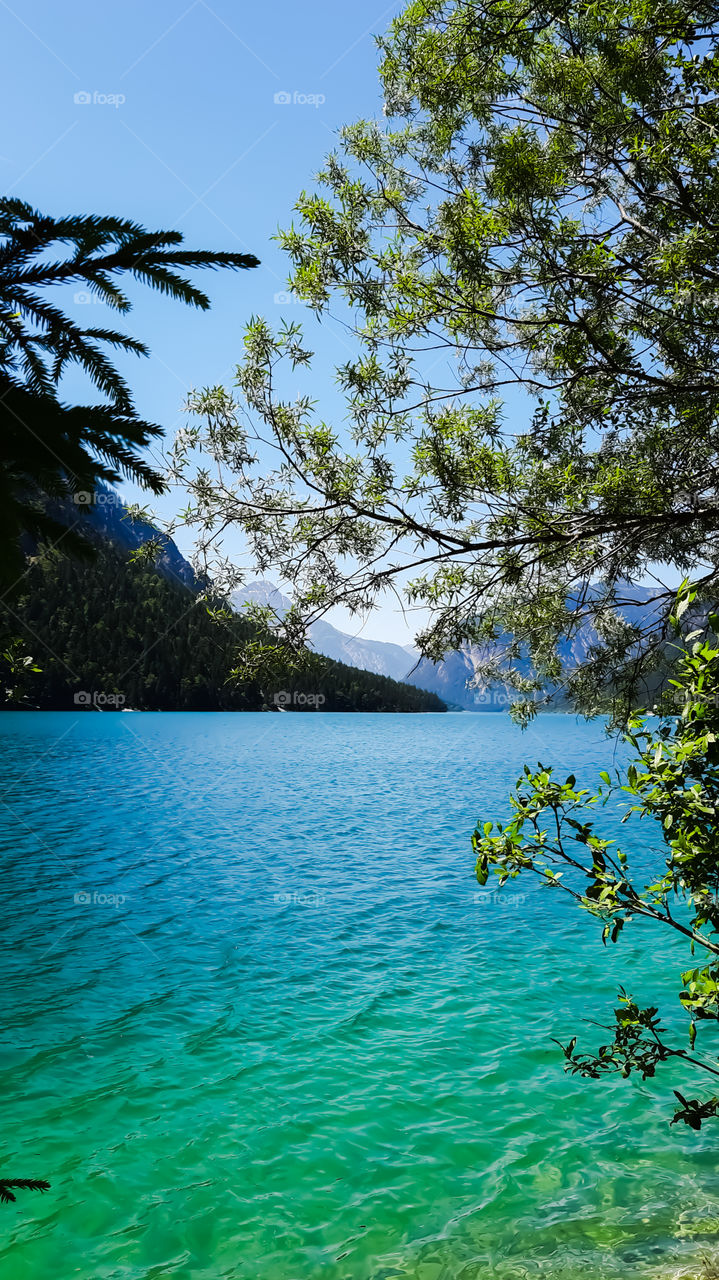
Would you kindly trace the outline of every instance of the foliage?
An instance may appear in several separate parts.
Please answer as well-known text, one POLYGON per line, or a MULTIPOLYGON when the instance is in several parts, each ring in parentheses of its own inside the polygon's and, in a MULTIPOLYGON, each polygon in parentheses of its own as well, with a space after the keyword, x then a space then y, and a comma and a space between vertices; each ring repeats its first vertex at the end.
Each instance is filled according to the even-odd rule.
POLYGON ((122 281, 132 279, 204 311, 210 304, 206 295, 187 279, 186 272, 199 268, 250 268, 259 264, 253 255, 181 248, 183 235, 176 231, 153 232, 132 221, 110 216, 83 215, 55 218, 45 216, 20 199, 0 198, 0 545, 3 549, 1 570, 3 585, 11 586, 23 566, 17 535, 24 530, 37 537, 63 538, 64 548, 78 550, 79 537, 48 514, 45 496, 92 493, 99 479, 111 482, 126 476, 157 493, 164 487, 161 475, 148 463, 142 451, 163 429, 142 419, 135 410, 131 392, 106 349, 148 355, 147 347, 134 337, 112 328, 81 324, 51 297, 51 291, 62 286, 80 287, 82 301, 99 300, 123 315, 132 309, 122 281), (106 402, 92 405, 66 405, 59 397, 58 386, 64 371, 72 364, 80 366, 106 402))
MULTIPOLYGON (((503 884, 521 874, 535 875, 546 885, 567 894, 602 923, 602 941, 617 942, 626 926, 635 918, 645 919, 689 941, 693 963, 681 973, 679 1004, 688 1017, 688 1048, 668 1038, 656 1007, 643 1008, 622 988, 609 1039, 594 1053, 579 1053, 575 1036, 564 1048, 567 1071, 597 1080, 610 1072, 652 1078, 660 1065, 674 1058, 719 1078, 718 1060, 710 1042, 699 1057, 698 1028, 716 1029, 719 1016, 719 649, 710 632, 695 632, 689 649, 683 649, 669 699, 658 722, 636 713, 624 735, 634 754, 624 776, 603 771, 597 792, 579 787, 574 776, 559 782, 549 767, 526 768, 511 799, 514 815, 507 824, 479 823, 472 840, 477 856, 477 878, 482 885, 493 872, 503 884), (593 813, 621 796, 626 800, 623 819, 652 819, 663 852, 652 860, 651 883, 643 883, 644 869, 633 869, 628 854, 615 840, 598 834, 593 813)), ((699 1130, 703 1119, 719 1115, 719 1094, 700 1101, 675 1091, 680 1105, 674 1117, 699 1130)), ((692 593, 684 589, 676 613, 687 609, 692 593)), ((710 615, 711 631, 719 635, 719 615, 710 615)))
POLYGON ((667 560, 703 583, 705 598, 716 588, 719 212, 716 134, 719 118, 716 6, 684 0, 580 0, 570 6, 513 0, 413 0, 381 43, 387 126, 362 121, 343 130, 339 150, 328 157, 316 190, 301 194, 297 223, 279 237, 293 264, 289 287, 321 317, 335 315, 354 335, 354 353, 336 372, 346 411, 328 422, 302 387, 303 369, 311 387, 312 356, 296 323, 274 332, 262 318, 249 323, 236 394, 210 387, 190 398, 194 418, 178 439, 173 477, 192 494, 188 518, 208 546, 210 531, 234 522, 244 530, 255 564, 294 584, 294 599, 311 618, 338 601, 363 613, 382 591, 395 589, 430 615, 417 643, 435 659, 465 641, 490 642, 501 629, 529 646, 534 664, 529 678, 516 672, 510 648, 503 677, 525 694, 565 680, 577 704, 592 713, 611 673, 624 713, 655 650, 666 642, 672 593, 658 586, 653 617, 639 628, 621 615, 626 586, 667 560), (556 640, 575 634, 590 618, 596 644, 580 669, 562 671, 556 640))
POLYGON ((311 653, 279 652, 270 680, 253 669, 252 658, 258 646, 272 648, 272 638, 253 620, 236 616, 218 606, 209 609, 204 598, 141 562, 127 565, 125 553, 102 545, 91 562, 76 562, 53 551, 42 551, 29 566, 18 599, 14 600, 8 623, 22 633, 39 662, 21 703, 16 699, 8 704, 47 709, 76 709, 78 693, 120 696, 119 704, 138 710, 256 710, 275 705, 275 694, 288 694, 279 701, 293 709, 396 711, 444 710, 444 704, 432 694, 368 672, 356 670, 311 653), (321 695, 319 705, 307 695, 321 695))
POLYGON ((20 706, 27 704, 32 686, 32 677, 41 670, 27 650, 26 644, 21 637, 15 636, 7 640, 5 647, 0 653, 0 668, 5 684, 3 691, 3 700, 7 706, 20 706))

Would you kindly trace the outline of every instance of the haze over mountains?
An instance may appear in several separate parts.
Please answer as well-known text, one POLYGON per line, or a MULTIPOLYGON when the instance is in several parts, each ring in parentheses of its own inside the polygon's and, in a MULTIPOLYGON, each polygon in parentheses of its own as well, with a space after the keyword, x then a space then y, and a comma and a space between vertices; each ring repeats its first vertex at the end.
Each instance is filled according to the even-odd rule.
MULTIPOLYGON (((467 645, 438 663, 421 658, 414 647, 355 636, 342 631, 325 620, 319 620, 310 627, 310 643, 315 652, 343 664, 409 684, 437 695, 452 707, 470 711, 500 711, 506 709, 510 698, 501 683, 480 688, 469 687, 474 678, 476 664, 487 657, 487 647, 467 645)), ((112 490, 100 489, 90 509, 83 512, 96 533, 124 549, 131 550, 157 535, 157 531, 144 521, 128 521, 126 507, 112 490)), ((260 580, 249 583, 233 593, 231 604, 241 615, 245 603, 268 605, 280 615, 290 607, 290 600, 271 582, 260 580)), ((156 568, 164 577, 194 589, 199 585, 190 565, 172 541, 167 539, 156 568)), ((562 659, 571 664, 581 661, 595 635, 587 628, 562 646, 562 659)), ((630 591, 635 602, 625 613, 646 616, 652 590, 633 586, 630 591)))
MULTIPOLYGON (((345 633, 322 619, 310 626, 311 647, 317 652, 338 661, 398 680, 406 680, 419 655, 414 649, 389 642, 371 640, 345 633)), ((232 598, 233 607, 241 613, 246 602, 269 607, 280 617, 290 608, 291 601, 270 582, 259 580, 246 585, 234 592, 232 598)))
MULTIPOLYGON (((404 647, 393 643, 355 637, 343 632, 321 619, 309 628, 311 647, 317 652, 342 662, 397 679, 421 689, 436 693, 452 707, 465 710, 482 711, 503 710, 507 705, 507 696, 502 688, 493 688, 482 691, 467 687, 474 674, 474 651, 469 647, 450 655, 440 664, 421 658, 413 646, 404 647)), ((262 580, 247 584, 233 593, 232 604, 241 613, 246 602, 269 606, 281 617, 292 602, 272 583, 262 580)))
MULTIPOLYGON (((470 687, 478 663, 487 659, 489 647, 467 644, 438 663, 421 657, 413 647, 355 637, 341 631, 325 621, 317 621, 310 628, 311 645, 315 651, 345 663, 394 678, 436 694, 452 707, 477 712, 506 710, 510 700, 510 693, 500 683, 478 688, 470 687)), ((255 581, 236 591, 232 599, 233 606, 240 612, 245 602, 268 605, 280 615, 290 607, 290 601, 269 581, 255 581)), ((596 636, 587 626, 572 640, 561 645, 562 659, 570 665, 581 662, 596 636)), ((629 619, 648 616, 648 602, 655 592, 646 587, 631 587, 633 604, 623 610, 629 619)), ((499 639, 490 649, 502 647, 499 639)))
POLYGON ((73 555, 57 554, 52 546, 26 544, 27 566, 12 609, 13 625, 35 664, 24 681, 15 676, 0 689, 0 704, 18 709, 107 711, 112 710, 204 712, 246 711, 444 713, 447 707, 435 694, 312 652, 300 668, 282 659, 263 671, 244 664, 244 656, 263 634, 251 619, 238 615, 214 617, 201 597, 202 584, 173 542, 143 520, 132 520, 118 496, 103 488, 58 512, 68 525, 83 530, 85 546, 76 541, 73 555), (151 541, 147 556, 135 554, 151 541))

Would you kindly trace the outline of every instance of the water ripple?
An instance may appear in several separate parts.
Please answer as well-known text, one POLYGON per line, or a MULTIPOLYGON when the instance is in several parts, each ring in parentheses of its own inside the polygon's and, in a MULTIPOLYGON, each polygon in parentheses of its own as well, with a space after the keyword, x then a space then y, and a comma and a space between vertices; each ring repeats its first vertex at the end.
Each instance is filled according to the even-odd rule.
POLYGON ((719 1180, 710 1141, 666 1127, 670 1081, 596 1087, 565 1077, 551 1037, 572 1034, 588 1016, 601 1017, 628 971, 636 991, 660 989, 677 960, 656 955, 640 928, 612 952, 603 951, 596 930, 552 896, 527 886, 521 901, 477 899, 468 839, 476 817, 504 816, 507 794, 525 758, 551 761, 591 781, 606 751, 600 728, 547 717, 524 738, 500 716, 3 715, 0 720, 4 765, 3 900, 5 927, 0 1074, 7 1170, 51 1177, 52 1192, 7 1207, 3 1261, 14 1280, 212 1280, 260 1276, 265 1280, 386 1280, 667 1277, 686 1272, 719 1235, 719 1180))

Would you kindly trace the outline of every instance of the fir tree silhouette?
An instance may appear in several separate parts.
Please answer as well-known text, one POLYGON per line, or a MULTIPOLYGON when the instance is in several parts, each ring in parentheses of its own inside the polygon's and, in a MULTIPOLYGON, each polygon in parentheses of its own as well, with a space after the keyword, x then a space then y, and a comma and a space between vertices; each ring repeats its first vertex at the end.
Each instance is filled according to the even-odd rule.
MULTIPOLYGON (((107 350, 147 355, 147 346, 135 337, 110 327, 83 326, 47 293, 57 286, 77 285, 89 300, 98 299, 123 315, 132 308, 123 284, 128 277, 174 299, 206 311, 210 300, 185 274, 196 269, 249 269, 260 264, 252 254, 182 248, 183 236, 179 231, 149 231, 136 222, 112 216, 80 215, 52 219, 17 198, 0 198, 0 547, 3 551, 0 584, 23 566, 17 538, 23 530, 38 538, 60 537, 66 527, 47 511, 46 498, 93 491, 98 481, 116 482, 124 476, 159 494, 164 480, 140 453, 163 429, 143 419, 136 413, 130 389, 107 350), (105 396, 105 404, 67 405, 58 396, 58 383, 64 371, 73 363, 84 370, 94 388, 105 396)), ((79 550, 82 541, 75 533, 63 537, 66 550, 79 550)))
POLYGON ((13 1190, 18 1189, 38 1190, 42 1192, 50 1188, 50 1184, 47 1180, 19 1178, 7 1179, 0 1178, 0 1202, 5 1203, 15 1202, 17 1197, 13 1194, 13 1190))

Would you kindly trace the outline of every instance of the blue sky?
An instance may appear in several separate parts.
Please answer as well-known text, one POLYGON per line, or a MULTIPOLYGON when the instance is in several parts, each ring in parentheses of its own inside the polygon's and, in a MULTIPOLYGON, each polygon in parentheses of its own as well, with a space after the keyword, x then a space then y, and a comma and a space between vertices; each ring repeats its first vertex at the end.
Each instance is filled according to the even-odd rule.
MULTIPOLYGON (((127 0, 122 6, 69 0, 34 0, 32 5, 0 1, 4 118, 11 123, 0 144, 3 189, 52 214, 102 212, 128 216, 154 228, 180 228, 188 246, 251 251, 263 261, 257 271, 198 273, 197 280, 212 297, 212 311, 201 314, 138 287, 131 315, 124 319, 97 304, 97 322, 125 326, 150 346, 152 357, 123 365, 142 415, 163 425, 170 437, 183 420, 181 406, 190 387, 231 382, 241 353, 243 328, 253 312, 276 324, 283 315, 302 318, 319 363, 309 387, 329 419, 342 405, 333 385, 333 366, 347 359, 346 335, 333 320, 319 324, 299 307, 276 302, 286 283, 287 261, 272 237, 290 222, 298 192, 309 186, 343 123, 382 113, 374 35, 383 33, 403 3, 358 7, 316 0, 302 6, 285 0, 244 6, 225 0, 127 0)), ((413 634, 390 600, 364 625, 363 635, 406 642, 413 634)), ((77 375, 67 394, 89 398, 77 375)), ((333 614, 332 620, 356 632, 358 624, 333 614)), ((174 498, 153 504, 169 515, 174 498)), ((189 550, 191 538, 177 537, 182 550, 189 550)), ((124 489, 126 496, 146 500, 140 492, 124 489)))
MULTIPOLYGON (((119 323, 151 346, 152 358, 124 364, 141 414, 164 425, 170 436, 182 420, 181 405, 190 387, 231 381, 241 350, 243 328, 251 313, 263 314, 272 322, 301 311, 274 301, 286 283, 287 261, 271 237, 289 223, 298 192, 309 186, 343 123, 382 112, 374 35, 383 32, 403 4, 352 6, 317 0, 305 5, 278 0, 271 4, 240 5, 229 0, 128 0, 122 5, 36 0, 30 5, 0 0, 4 117, 12 122, 0 145, 4 190, 51 214, 105 212, 131 217, 152 227, 181 229, 189 246, 251 251, 263 261, 257 270, 239 273, 198 273, 197 280, 212 297, 212 311, 201 314, 138 287, 130 316, 123 320, 97 303, 98 323, 119 323)), ((324 404, 333 404, 331 365, 347 358, 344 334, 331 323, 320 326, 308 315, 306 324, 328 375, 321 392, 324 404)), ((388 608, 373 616, 363 634, 406 641, 411 635, 388 608)), ((67 390, 87 400, 89 390, 77 378, 67 390)))

